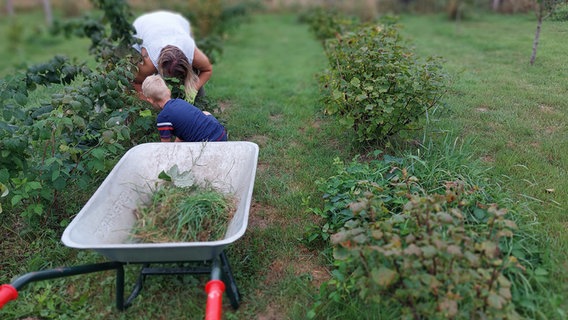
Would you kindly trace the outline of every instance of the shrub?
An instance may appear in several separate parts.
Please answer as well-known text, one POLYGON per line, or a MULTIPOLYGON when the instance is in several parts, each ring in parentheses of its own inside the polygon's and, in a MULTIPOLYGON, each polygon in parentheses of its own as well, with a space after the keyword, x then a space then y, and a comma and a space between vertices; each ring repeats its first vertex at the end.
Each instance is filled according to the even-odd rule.
POLYGON ((95 69, 91 69, 84 63, 75 65, 67 57, 57 56, 47 62, 28 67, 26 71, 0 80, 0 145, 3 151, 0 155, 0 164, 7 164, 0 169, 0 180, 10 191, 5 200, 15 212, 20 213, 27 225, 44 227, 57 226, 75 209, 67 204, 75 202, 74 194, 64 190, 86 191, 95 182, 102 179, 127 148, 145 139, 152 128, 150 118, 141 114, 148 105, 133 94, 132 82, 135 66, 131 53, 133 40, 128 8, 124 2, 98 0, 93 3, 105 13, 101 16, 91 16, 56 25, 54 31, 90 37, 92 44, 90 51, 99 63, 95 69), (30 98, 35 90, 48 95, 38 102, 30 98))
POLYGON ((338 115, 341 124, 354 130, 358 141, 381 141, 405 129, 409 129, 412 124, 436 105, 445 91, 445 75, 442 71, 440 58, 429 57, 423 62, 419 62, 415 55, 404 42, 399 34, 397 25, 384 26, 371 25, 362 27, 356 31, 346 33, 335 39, 327 40, 326 51, 330 67, 321 75, 320 80, 326 112, 333 115, 338 115))
POLYGON ((556 5, 555 9, 552 13, 550 17, 551 21, 559 21, 563 22, 568 21, 568 3, 561 3, 556 5))
MULTIPOLYGON (((506 211, 495 206, 483 206, 484 213, 489 217, 485 228, 471 228, 466 225, 467 218, 460 208, 461 196, 457 189, 449 187, 445 195, 414 196, 405 204, 403 213, 393 215, 387 219, 365 222, 355 218, 331 238, 337 267, 334 278, 328 284, 337 288, 336 295, 357 296, 368 303, 389 300, 383 297, 392 297, 400 303, 402 318, 441 318, 454 319, 486 317, 491 318, 518 317, 512 302, 511 283, 504 274, 510 268, 522 268, 514 256, 508 256, 500 251, 499 244, 503 238, 511 237, 516 226, 513 221, 505 219, 506 211)), ((372 204, 373 196, 369 195, 357 208, 354 214, 364 214, 377 210, 372 204)))
POLYGON ((346 165, 337 160, 338 171, 334 176, 316 181, 325 201, 323 209, 314 208, 310 210, 322 218, 321 226, 308 231, 306 240, 327 239, 332 246, 323 251, 333 260, 332 278, 321 286, 320 295, 310 313, 310 317, 333 314, 347 319, 352 310, 371 309, 379 312, 368 319, 385 318, 453 319, 472 318, 514 318, 519 313, 533 318, 537 301, 535 290, 549 281, 533 276, 543 271, 539 266, 541 257, 533 245, 531 234, 527 228, 515 229, 521 213, 499 193, 471 163, 467 168, 459 163, 460 158, 449 151, 444 163, 431 155, 426 159, 411 155, 399 158, 384 155, 382 160, 361 161, 359 157, 346 165))
POLYGON ((314 34, 316 38, 323 43, 327 40, 335 37, 348 31, 353 30, 359 26, 359 22, 357 18, 347 17, 342 13, 334 9, 329 8, 327 9, 320 7, 316 7, 307 11, 300 16, 300 21, 308 24, 310 29, 314 34))

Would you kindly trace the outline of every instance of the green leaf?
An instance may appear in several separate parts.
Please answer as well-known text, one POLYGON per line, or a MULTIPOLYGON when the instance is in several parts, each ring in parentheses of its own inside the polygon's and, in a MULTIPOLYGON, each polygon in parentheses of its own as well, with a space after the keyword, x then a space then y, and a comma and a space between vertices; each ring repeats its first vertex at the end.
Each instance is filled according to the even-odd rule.
POLYGON ((14 99, 19 105, 24 106, 27 102, 28 99, 27 96, 21 93, 17 93, 14 98, 14 99))
POLYGON ((482 209, 478 208, 474 208, 473 212, 475 217, 480 220, 484 220, 482 219, 486 218, 486 211, 482 209))
POLYGON ((34 181, 32 181, 28 183, 28 185, 30 188, 30 189, 34 190, 41 189, 42 187, 40 182, 34 181))
POLYGON ((408 247, 403 250, 403 253, 406 255, 412 255, 421 256, 422 252, 422 251, 419 247, 414 244, 410 244, 408 247))
POLYGON ((506 302, 504 298, 501 296, 492 291, 493 292, 490 292, 487 298, 487 303, 493 308, 500 310, 502 309, 505 302, 506 302))
POLYGON ((148 109, 144 109, 146 110, 141 110, 139 113, 139 114, 142 118, 151 117, 152 115, 152 111, 148 109))
POLYGON ((373 268, 371 271, 371 276, 374 282, 381 286, 386 287, 390 286, 396 279, 398 274, 397 273, 397 272, 388 268, 383 266, 377 269, 378 268, 373 268))
POLYGON ((129 127, 125 126, 120 129, 121 136, 122 135, 125 139, 129 140, 130 138, 130 131, 129 127))
POLYGON ((544 268, 537 267, 534 272, 535 275, 540 276, 547 276, 549 274, 547 270, 543 269, 544 268))
POLYGON ((428 245, 421 248, 424 257, 429 259, 435 256, 437 252, 437 250, 434 246, 428 245))
POLYGON ((15 206, 24 198, 20 195, 15 195, 11 200, 11 205, 14 206, 15 206))
POLYGON ((339 100, 343 98, 344 94, 342 91, 338 90, 334 90, 332 93, 332 98, 335 100, 339 100))
POLYGON ((159 173, 158 178, 166 181, 172 181, 171 177, 164 171, 163 170, 159 173))
POLYGON ((360 85, 360 80, 356 77, 355 77, 351 79, 350 84, 356 87, 359 87, 360 85))
POLYGON ((347 259, 350 255, 350 249, 346 248, 342 246, 336 246, 333 251, 333 255, 334 259, 339 260, 343 260, 347 259))
POLYGON ((194 185, 195 183, 195 179, 191 170, 180 172, 178 167, 176 163, 175 165, 170 168, 167 172, 175 186, 180 187, 190 187, 194 185))
POLYGON ((60 175, 60 171, 58 170, 54 170, 52 173, 51 181, 55 181, 60 175))

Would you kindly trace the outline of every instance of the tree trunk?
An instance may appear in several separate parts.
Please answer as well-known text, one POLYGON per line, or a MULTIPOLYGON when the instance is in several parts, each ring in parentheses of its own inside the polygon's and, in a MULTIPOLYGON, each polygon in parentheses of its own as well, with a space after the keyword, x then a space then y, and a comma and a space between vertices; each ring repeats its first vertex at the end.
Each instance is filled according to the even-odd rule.
POLYGON ((14 11, 13 2, 12 0, 6 0, 6 7, 7 13, 9 16, 13 16, 14 15, 14 11))
POLYGON ((46 23, 49 26, 51 26, 53 21, 53 19, 51 7, 50 0, 42 0, 46 23))
POLYGON ((493 0, 492 7, 493 11, 496 12, 499 10, 499 5, 500 7, 501 0, 493 0))
POLYGON ((539 13, 538 18, 537 26, 533 43, 532 54, 530 60, 530 64, 533 65, 535 61, 536 57, 537 49, 539 43, 539 39, 541 30, 542 22, 543 18, 541 13, 540 15, 539 13))

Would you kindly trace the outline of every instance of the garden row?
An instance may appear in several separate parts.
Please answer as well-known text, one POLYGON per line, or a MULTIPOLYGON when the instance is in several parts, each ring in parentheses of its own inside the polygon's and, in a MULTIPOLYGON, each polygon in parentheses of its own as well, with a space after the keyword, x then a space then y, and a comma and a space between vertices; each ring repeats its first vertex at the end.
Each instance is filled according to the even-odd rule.
MULTIPOLYGON (((333 265, 332 278, 322 285, 317 303, 310 312, 312 319, 332 315, 340 318, 361 317, 360 310, 368 310, 368 318, 448 319, 479 318, 534 318, 550 310, 538 293, 542 288, 539 281, 546 273, 539 264, 540 259, 532 231, 525 226, 522 208, 508 201, 507 195, 491 183, 479 166, 457 150, 448 140, 442 147, 420 145, 418 155, 404 150, 401 157, 392 157, 378 151, 346 163, 336 160, 338 174, 318 181, 319 190, 323 193, 324 207, 309 209, 321 218, 321 224, 313 227, 305 237, 310 244, 322 243, 333 265)), ((354 133, 354 140, 361 149, 379 145, 386 146, 392 137, 412 138, 411 129, 427 125, 428 111, 439 106, 447 84, 439 58, 419 59, 400 35, 396 19, 386 17, 375 23, 363 23, 335 12, 313 10, 302 17, 323 45, 329 61, 328 69, 322 73, 321 86, 325 110, 354 133)))
MULTIPOLYGON (((67 36, 86 37, 91 40, 90 53, 98 65, 94 68, 89 68, 86 62, 78 64, 63 56, 57 56, 48 62, 32 66, 23 71, 0 79, 0 191, 1 201, 0 211, 7 209, 23 218, 24 225, 32 229, 37 226, 60 228, 75 213, 83 200, 81 195, 92 194, 94 188, 106 175, 126 150, 137 144, 154 140, 154 116, 147 103, 137 98, 131 85, 140 55, 131 48, 135 40, 131 21, 134 14, 126 1, 92 0, 94 10, 79 18, 62 21, 55 21, 53 31, 67 36), (78 193, 62 192, 65 190, 78 190, 78 193)), ((213 60, 222 53, 222 35, 227 29, 246 13, 246 8, 241 6, 226 8, 218 6, 211 8, 204 2, 202 9, 203 21, 195 26, 194 32, 201 32, 199 46, 213 60)), ((191 10, 179 8, 181 14, 191 10)), ((208 103, 204 99, 198 103, 208 103)), ((175 93, 183 90, 171 90, 175 93)))

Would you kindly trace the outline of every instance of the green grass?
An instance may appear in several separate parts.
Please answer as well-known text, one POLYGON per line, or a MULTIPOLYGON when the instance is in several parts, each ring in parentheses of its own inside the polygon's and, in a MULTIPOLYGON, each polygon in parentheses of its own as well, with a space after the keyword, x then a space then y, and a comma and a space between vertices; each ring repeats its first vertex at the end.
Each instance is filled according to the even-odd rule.
POLYGON ((90 43, 90 39, 66 39, 63 35, 53 36, 50 32, 50 28, 45 24, 45 19, 41 11, 18 14, 12 17, 3 17, 0 20, 0 38, 3 44, 0 50, 0 77, 4 77, 14 72, 23 71, 26 67, 37 63, 41 63, 45 62, 55 55, 64 55, 79 62, 83 62, 94 63, 92 58, 88 54, 90 43))
POLYGON ((447 69, 452 73, 453 81, 450 94, 446 98, 447 107, 440 119, 439 128, 458 134, 463 137, 474 137, 475 156, 484 160, 497 178, 503 179, 518 199, 534 199, 534 209, 538 211, 543 233, 549 235, 554 245, 550 248, 564 260, 568 251, 568 236, 565 232, 568 220, 565 215, 568 198, 568 182, 566 171, 568 167, 568 152, 566 122, 568 115, 568 106, 564 79, 568 69, 563 53, 568 49, 568 44, 563 40, 567 33, 566 25, 556 22, 544 22, 535 65, 529 65, 536 22, 532 15, 524 16, 504 16, 484 15, 462 23, 458 26, 440 16, 403 17, 404 32, 421 54, 440 55, 445 58, 447 69))
MULTIPOLYGON (((512 202, 528 202, 527 212, 534 211, 536 222, 533 226, 540 237, 541 248, 551 260, 546 262, 553 279, 557 279, 556 288, 550 288, 551 292, 567 292, 568 280, 565 274, 568 269, 568 243, 566 207, 568 200, 568 152, 566 120, 568 116, 565 79, 568 69, 563 52, 568 51, 568 44, 564 40, 568 31, 566 24, 546 21, 543 26, 535 64, 531 66, 529 62, 536 25, 533 15, 500 16, 488 14, 479 16, 458 25, 446 20, 444 16, 402 17, 401 22, 404 26, 404 34, 415 46, 418 53, 425 55, 442 55, 453 78, 451 89, 445 100, 446 106, 437 117, 436 129, 473 140, 471 147, 464 151, 472 153, 475 160, 481 160, 489 169, 490 176, 507 191, 512 202)), ((563 294, 564 302, 568 298, 563 294)))
MULTIPOLYGON (((350 159, 354 152, 345 133, 338 132, 333 122, 323 116, 318 100, 319 93, 315 74, 325 69, 326 60, 321 47, 305 25, 298 24, 293 15, 255 15, 251 22, 241 25, 227 37, 222 58, 214 66, 214 74, 207 86, 207 95, 219 103, 223 111, 211 110, 227 126, 230 140, 249 140, 259 144, 260 152, 249 225, 244 236, 228 248, 228 254, 243 301, 238 311, 231 310, 225 297, 225 319, 251 319, 258 318, 303 319, 313 303, 320 282, 327 277, 326 257, 301 245, 305 228, 316 218, 305 209, 321 205, 314 181, 334 174, 333 158, 350 159)), ((566 301, 566 264, 568 218, 564 215, 568 196, 566 126, 567 107, 565 77, 568 66, 565 62, 566 42, 566 27, 559 23, 545 23, 535 66, 528 66, 536 24, 532 16, 495 16, 489 15, 462 22, 458 27, 439 16, 403 17, 404 32, 415 45, 419 53, 442 55, 454 80, 446 101, 447 107, 432 115, 427 137, 439 151, 431 153, 433 157, 447 157, 454 167, 477 166, 480 160, 488 167, 478 169, 493 176, 514 203, 528 201, 530 206, 527 210, 536 214, 535 229, 541 237, 542 249, 550 253, 549 269, 557 282, 550 285, 550 298, 566 301)), ((114 305, 114 275, 107 272, 33 283, 21 291, 18 300, 9 303, 0 313, 2 318, 39 317, 50 319, 202 319, 206 300, 203 287, 208 277, 149 277, 141 294, 126 312, 118 312, 114 305)), ((69 250, 59 243, 59 234, 52 233, 24 235, 3 220, 2 229, 11 239, 2 243, 1 281, 8 282, 16 275, 45 268, 102 261, 101 257, 94 252, 69 250)), ((26 29, 17 49, 0 48, 0 75, 9 74, 20 62, 44 62, 57 53, 71 52, 86 58, 88 44, 85 40, 52 38, 44 33, 37 33, 44 40, 38 45, 29 40, 41 15, 22 16, 26 29)), ((127 285, 136 280, 136 266, 128 266, 127 285)), ((1 19, 0 33, 4 39, 9 26, 8 20, 1 19)), ((361 310, 350 310, 350 314, 357 315, 361 310)), ((542 310, 547 314, 554 314, 554 310, 542 310)))
POLYGON ((133 240, 137 242, 155 243, 178 242, 193 242, 222 240, 227 229, 227 225, 235 210, 232 197, 219 192, 211 188, 205 188, 197 186, 185 187, 178 187, 166 184, 157 188, 154 192, 149 203, 141 206, 136 210, 137 221, 132 231, 133 240))

